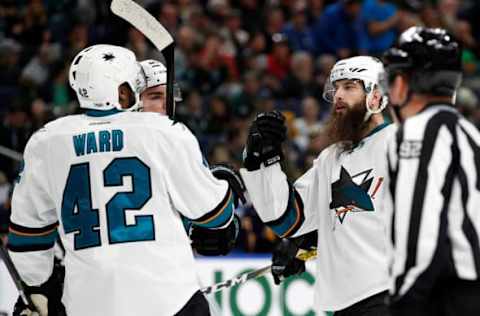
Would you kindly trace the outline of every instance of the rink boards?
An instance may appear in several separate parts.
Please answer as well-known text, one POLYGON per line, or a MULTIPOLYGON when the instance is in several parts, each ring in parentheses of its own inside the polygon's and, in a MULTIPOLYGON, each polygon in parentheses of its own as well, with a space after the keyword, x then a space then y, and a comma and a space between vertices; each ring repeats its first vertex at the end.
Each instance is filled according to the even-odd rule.
MULTIPOLYGON (((273 280, 270 275, 253 280, 239 286, 209 295, 211 306, 218 315, 256 315, 260 316, 301 315, 315 316, 312 310, 314 273, 314 262, 307 262, 307 272, 300 277, 288 279, 279 286, 274 285, 273 280)), ((240 256, 231 256, 224 258, 198 258, 198 275, 202 286, 210 285, 230 278, 253 269, 257 269, 270 264, 269 256, 240 256)), ((4 264, 0 262, 0 316, 9 316, 17 296, 15 288, 8 275, 4 264)))

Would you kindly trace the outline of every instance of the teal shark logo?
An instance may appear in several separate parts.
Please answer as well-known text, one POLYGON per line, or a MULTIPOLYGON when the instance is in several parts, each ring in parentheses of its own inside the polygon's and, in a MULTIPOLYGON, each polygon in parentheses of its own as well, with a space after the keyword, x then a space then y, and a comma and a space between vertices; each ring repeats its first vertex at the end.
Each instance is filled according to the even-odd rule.
POLYGON ((376 192, 381 184, 383 178, 379 178, 379 180, 374 191, 370 197, 369 192, 374 179, 373 177, 368 178, 373 169, 366 170, 355 175, 351 176, 347 170, 342 165, 340 172, 340 178, 331 185, 332 199, 330 205, 330 209, 334 210, 341 224, 343 223, 347 214, 351 212, 374 212, 374 206, 372 197, 376 192), (354 183, 353 179, 363 177, 358 185, 358 181, 354 183))

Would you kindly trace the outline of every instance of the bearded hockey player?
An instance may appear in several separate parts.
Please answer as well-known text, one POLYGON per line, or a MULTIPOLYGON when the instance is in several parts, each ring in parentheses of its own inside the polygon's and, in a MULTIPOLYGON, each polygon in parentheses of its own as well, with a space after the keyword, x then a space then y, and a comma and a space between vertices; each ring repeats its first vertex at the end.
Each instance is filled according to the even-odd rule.
POLYGON ((383 200, 387 188, 383 185, 387 172, 385 154, 387 140, 393 129, 385 122, 382 113, 387 103, 384 68, 380 60, 366 56, 360 56, 338 61, 334 66, 324 90, 324 98, 332 104, 332 109, 326 129, 331 145, 323 150, 310 169, 292 185, 288 180, 279 163, 283 158, 281 144, 286 138, 286 129, 282 115, 278 112, 260 113, 253 122, 250 130, 245 153, 244 167, 241 172, 251 199, 260 217, 283 239, 273 254, 272 273, 277 284, 285 277, 305 271, 304 263, 294 257, 299 248, 317 247, 315 299, 316 312, 335 311, 335 315, 387 315, 388 309, 385 301, 389 284, 387 266, 387 208, 383 200))

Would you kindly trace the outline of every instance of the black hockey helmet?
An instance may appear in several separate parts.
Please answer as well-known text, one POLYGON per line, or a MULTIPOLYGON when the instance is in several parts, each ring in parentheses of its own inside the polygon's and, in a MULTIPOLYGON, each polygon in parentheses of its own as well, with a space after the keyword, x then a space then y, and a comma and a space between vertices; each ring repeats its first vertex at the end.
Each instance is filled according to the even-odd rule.
POLYGON ((446 30, 438 28, 411 27, 401 34, 396 44, 384 53, 383 59, 388 76, 392 81, 397 74, 406 74, 409 78, 409 86, 412 92, 442 96, 453 96, 461 82, 462 76, 461 48, 459 43, 446 30))

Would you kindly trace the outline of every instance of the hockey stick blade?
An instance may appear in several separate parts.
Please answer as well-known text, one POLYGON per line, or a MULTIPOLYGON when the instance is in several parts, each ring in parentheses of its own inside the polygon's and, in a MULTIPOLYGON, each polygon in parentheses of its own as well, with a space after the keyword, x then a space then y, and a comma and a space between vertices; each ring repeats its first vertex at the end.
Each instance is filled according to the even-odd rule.
POLYGON ((150 14, 142 7, 138 4, 131 0, 113 0, 111 4, 111 11, 116 15, 127 21, 147 37, 155 46, 158 50, 162 51, 174 41, 169 32, 150 14))
MULTIPOLYGON (((236 285, 242 284, 249 280, 265 275, 269 273, 271 269, 271 265, 269 265, 253 271, 242 274, 238 276, 215 284, 201 289, 202 294, 211 294, 225 289, 230 288, 236 285)), ((300 249, 296 257, 301 260, 306 261, 315 258, 317 254, 317 250, 315 249, 307 251, 302 249, 300 249)))
POLYGON ((24 287, 22 283, 21 278, 10 257, 6 249, 3 244, 2 240, 0 238, 0 258, 2 258, 13 281, 15 285, 24 304, 28 306, 32 311, 37 312, 38 311, 31 299, 30 296, 26 295, 24 287))

